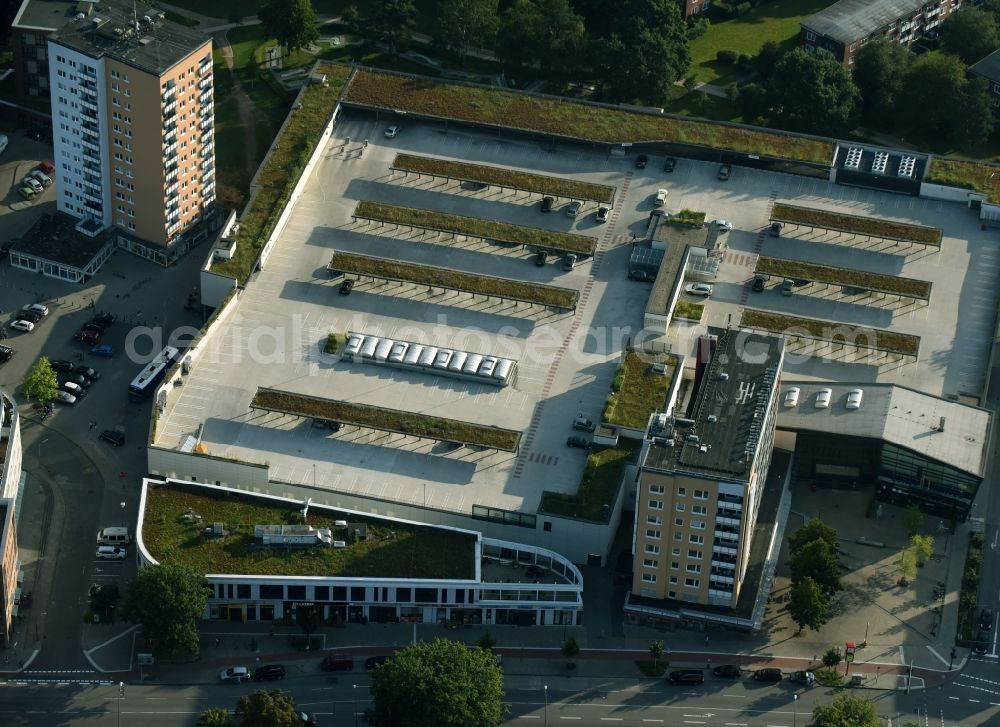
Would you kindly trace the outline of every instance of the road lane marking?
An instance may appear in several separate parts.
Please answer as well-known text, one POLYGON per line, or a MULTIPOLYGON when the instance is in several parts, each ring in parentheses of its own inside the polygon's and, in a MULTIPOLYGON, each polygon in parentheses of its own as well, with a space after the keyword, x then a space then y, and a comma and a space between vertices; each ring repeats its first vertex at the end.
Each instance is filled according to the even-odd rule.
POLYGON ((641 720, 643 721, 641 722, 657 723, 662 723, 666 720, 660 719, 655 719, 645 718, 641 720))
POLYGON ((581 720, 582 718, 583 717, 575 716, 560 716, 559 719, 568 720, 581 720))
POLYGON ((954 696, 949 696, 949 699, 958 701, 961 698, 954 696))
POLYGON ((747 727, 749 723, 730 723, 726 722, 728 723, 724 723, 726 727, 747 727))
POLYGON ((524 719, 539 719, 541 718, 536 715, 520 715, 519 718, 524 719))
POLYGON ((603 717, 602 716, 601 721, 623 721, 623 718, 607 717, 603 717))

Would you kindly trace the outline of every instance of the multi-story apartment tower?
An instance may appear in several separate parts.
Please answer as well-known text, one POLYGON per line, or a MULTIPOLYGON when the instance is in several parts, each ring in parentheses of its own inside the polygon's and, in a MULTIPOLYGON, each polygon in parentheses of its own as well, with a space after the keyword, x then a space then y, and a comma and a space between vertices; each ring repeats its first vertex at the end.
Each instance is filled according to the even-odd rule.
POLYGON ((16 523, 24 485, 21 468, 22 456, 18 411, 14 402, 5 392, 0 391, 0 646, 9 646, 15 618, 20 606, 20 588, 23 575, 18 548, 16 523))
POLYGON ((952 13, 961 8, 962 0, 840 0, 801 21, 800 41, 803 48, 810 51, 820 48, 830 51, 847 69, 853 67, 855 53, 864 43, 883 38, 909 46, 921 36, 933 31, 952 13))
POLYGON ((662 603, 664 614, 695 605, 735 608, 748 567, 751 542, 773 448, 780 374, 785 346, 781 338, 727 330, 718 337, 706 337, 700 341, 693 393, 686 405, 681 401, 669 412, 653 415, 641 451, 633 545, 633 596, 639 596, 647 614, 662 603))
POLYGON ((95 236, 114 226, 119 232, 119 245, 162 262, 164 249, 173 248, 186 230, 201 221, 215 200, 214 116, 211 40, 207 36, 162 18, 163 14, 127 0, 103 0, 99 3, 82 3, 74 17, 48 38, 48 57, 59 209, 81 220, 78 230, 95 236))

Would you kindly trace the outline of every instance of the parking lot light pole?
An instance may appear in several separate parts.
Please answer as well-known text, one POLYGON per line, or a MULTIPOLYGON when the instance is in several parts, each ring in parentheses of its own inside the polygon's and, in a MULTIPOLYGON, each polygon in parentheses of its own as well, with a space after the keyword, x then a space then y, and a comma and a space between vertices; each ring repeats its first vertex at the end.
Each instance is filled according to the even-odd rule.
POLYGON ((793 727, 797 727, 797 713, 796 709, 798 697, 798 694, 793 694, 793 727))
POLYGON ((547 727, 547 698, 548 686, 543 684, 544 700, 544 727, 547 727))
POLYGON ((355 727, 357 727, 358 723, 358 713, 357 688, 357 684, 353 684, 354 702, 354 721, 355 727))

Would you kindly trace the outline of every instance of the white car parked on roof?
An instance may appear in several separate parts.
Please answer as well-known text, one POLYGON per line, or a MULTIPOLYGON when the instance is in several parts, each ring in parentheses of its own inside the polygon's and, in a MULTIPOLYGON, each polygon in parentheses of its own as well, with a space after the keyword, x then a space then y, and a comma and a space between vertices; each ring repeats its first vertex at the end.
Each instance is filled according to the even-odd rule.
POLYGON ((685 286, 685 292, 691 295, 700 296, 711 296, 714 289, 712 285, 707 283, 690 283, 685 286))
POLYGON ((668 190, 664 188, 657 189, 657 191, 654 203, 657 206, 663 206, 665 203, 668 196, 668 190))
POLYGON ((858 410, 861 406, 863 395, 863 389, 854 389, 849 392, 846 404, 846 409, 851 410, 858 410))

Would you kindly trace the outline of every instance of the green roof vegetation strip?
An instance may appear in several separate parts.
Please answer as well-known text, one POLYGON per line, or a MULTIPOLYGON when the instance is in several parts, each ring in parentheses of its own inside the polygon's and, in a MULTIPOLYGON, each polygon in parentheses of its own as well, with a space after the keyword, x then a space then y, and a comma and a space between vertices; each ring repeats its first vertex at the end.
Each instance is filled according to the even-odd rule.
POLYGON ((932 284, 926 281, 843 268, 768 257, 759 257, 757 263, 756 272, 768 275, 805 280, 813 282, 862 288, 876 292, 902 296, 922 300, 929 300, 932 284))
POLYGON ((399 153, 390 167, 395 170, 431 175, 528 191, 544 195, 610 204, 615 196, 615 187, 497 167, 399 153))
POLYGON ((143 541, 152 556, 161 563, 187 565, 204 574, 335 577, 446 579, 474 579, 475 539, 465 534, 338 513, 327 514, 319 508, 310 508, 305 523, 315 528, 331 528, 335 539, 347 541, 346 548, 261 546, 254 534, 254 526, 301 523, 297 506, 227 492, 214 494, 201 489, 172 484, 151 486, 147 491, 146 506, 142 527, 143 541), (335 518, 368 525, 368 539, 353 540, 345 529, 335 527, 335 518), (206 524, 222 523, 228 534, 222 537, 205 536, 203 532, 206 524), (183 516, 190 509, 200 520, 183 516))
POLYGON ((250 205, 239 218, 240 227, 233 256, 228 260, 212 262, 211 272, 234 277, 240 285, 245 283, 265 243, 270 236, 336 104, 351 70, 350 66, 319 63, 316 70, 327 76, 327 85, 311 84, 305 87, 298 98, 300 103, 293 107, 279 136, 274 142, 272 150, 263 163, 256 181, 258 190, 250 205))
POLYGON ((461 216, 433 211, 362 200, 356 206, 353 216, 386 223, 406 225, 453 234, 474 236, 486 239, 536 246, 548 250, 593 256, 597 240, 586 236, 547 230, 491 220, 461 216))
POLYGON ((604 522, 608 518, 604 508, 610 508, 615 495, 621 482, 625 466, 634 460, 640 445, 639 441, 621 439, 616 447, 598 450, 589 455, 577 494, 571 495, 547 491, 543 493, 540 512, 571 518, 599 522, 604 522))
POLYGON ((880 350, 912 356, 916 356, 919 350, 920 336, 905 334, 823 320, 785 315, 747 308, 742 315, 741 327, 757 329, 789 335, 802 335, 824 341, 840 342, 874 350, 880 350))
POLYGON ((677 361, 674 357, 648 354, 629 349, 620 364, 612 383, 612 391, 607 400, 603 414, 603 421, 628 428, 645 430, 650 416, 654 411, 663 410, 668 392, 676 372, 677 361), (653 363, 662 363, 666 366, 662 373, 653 369, 653 363))
POLYGON ((355 275, 399 281, 450 289, 462 292, 566 309, 574 309, 580 294, 574 290, 490 276, 462 272, 444 268, 401 262, 396 260, 349 253, 335 252, 330 262, 329 269, 355 275))
POLYGON ((782 203, 775 203, 771 215, 772 221, 810 227, 820 228, 893 240, 918 243, 930 246, 940 246, 942 238, 942 229, 914 224, 895 222, 871 217, 855 215, 782 203))
POLYGON ((742 126, 640 112, 552 97, 536 96, 503 89, 442 81, 425 77, 359 69, 349 85, 342 102, 351 105, 409 113, 429 117, 481 124, 608 144, 637 143, 667 141, 774 158, 795 160, 828 166, 833 162, 833 142, 789 134, 780 134, 742 126))
POLYGON ((430 439, 476 446, 511 452, 517 451, 521 435, 518 431, 442 418, 423 414, 322 398, 259 387, 250 404, 250 409, 260 409, 298 416, 335 421, 346 424, 430 439))
POLYGON ((931 161, 925 180, 927 182, 947 186, 969 189, 986 195, 988 201, 995 204, 1000 203, 1000 166, 980 162, 945 158, 934 156, 931 161))

